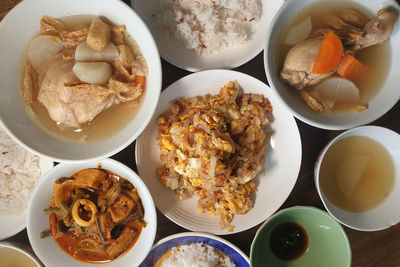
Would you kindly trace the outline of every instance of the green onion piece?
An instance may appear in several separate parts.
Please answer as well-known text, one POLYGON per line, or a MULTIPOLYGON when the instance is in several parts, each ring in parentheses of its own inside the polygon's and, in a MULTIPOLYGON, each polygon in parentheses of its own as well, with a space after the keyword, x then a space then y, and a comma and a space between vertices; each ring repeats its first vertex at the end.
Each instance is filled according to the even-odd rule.
POLYGON ((57 208, 57 207, 53 208, 48 208, 43 210, 45 214, 48 214, 61 212, 61 209, 57 208))
POLYGON ((52 233, 50 229, 46 230, 40 233, 40 238, 44 238, 52 235, 52 233))

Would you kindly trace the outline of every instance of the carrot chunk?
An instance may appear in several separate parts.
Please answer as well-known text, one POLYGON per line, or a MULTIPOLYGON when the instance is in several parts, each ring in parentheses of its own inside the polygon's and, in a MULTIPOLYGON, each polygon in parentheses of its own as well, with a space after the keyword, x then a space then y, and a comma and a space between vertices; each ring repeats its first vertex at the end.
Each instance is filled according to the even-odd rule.
POLYGON ((337 35, 331 32, 325 35, 320 47, 318 55, 315 61, 313 66, 312 73, 318 74, 322 74, 330 72, 334 70, 338 66, 342 56, 343 50, 343 46, 341 41, 337 35))
POLYGON ((351 55, 349 54, 345 54, 341 60, 337 70, 337 72, 341 77, 346 78, 354 82, 359 80, 366 75, 369 70, 367 66, 363 65, 361 62, 351 55))
POLYGON ((145 85, 145 76, 137 75, 136 75, 134 79, 134 81, 135 85, 143 89, 144 89, 145 85))

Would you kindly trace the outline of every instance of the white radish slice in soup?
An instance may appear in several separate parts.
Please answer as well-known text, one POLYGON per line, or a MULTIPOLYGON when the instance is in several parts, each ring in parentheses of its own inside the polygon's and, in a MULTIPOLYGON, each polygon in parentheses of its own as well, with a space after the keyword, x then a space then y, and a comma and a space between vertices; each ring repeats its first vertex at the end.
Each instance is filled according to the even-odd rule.
POLYGON ((304 20, 297 24, 292 27, 291 28, 285 38, 284 43, 289 45, 293 45, 304 40, 310 35, 312 28, 312 21, 310 16, 304 19, 304 20))
POLYGON ((355 103, 359 102, 360 98, 360 94, 359 90, 355 84, 349 80, 344 78, 332 77, 325 80, 314 86, 313 90, 318 91, 321 97, 325 99, 328 99, 337 103, 355 103))
POLYGON ((112 70, 109 64, 105 62, 77 62, 73 67, 73 71, 80 81, 92 84, 97 84, 99 85, 104 84, 108 81, 112 74, 112 70))
POLYGON ((75 53, 75 60, 78 61, 111 61, 117 59, 119 55, 117 47, 112 43, 108 43, 103 51, 97 51, 93 49, 85 42, 83 42, 77 46, 75 53))
POLYGON ((37 69, 41 63, 51 56, 57 53, 62 50, 63 46, 62 40, 58 37, 47 35, 40 35, 31 40, 29 47, 28 56, 30 62, 35 69, 37 69))

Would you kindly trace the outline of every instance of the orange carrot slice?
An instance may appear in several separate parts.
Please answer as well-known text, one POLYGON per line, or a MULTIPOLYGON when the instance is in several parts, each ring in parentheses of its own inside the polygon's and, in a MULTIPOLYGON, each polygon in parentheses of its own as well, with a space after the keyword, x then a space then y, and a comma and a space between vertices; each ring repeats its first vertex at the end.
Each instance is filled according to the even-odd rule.
POLYGON ((134 79, 134 81, 135 85, 143 89, 144 89, 145 83, 145 76, 137 75, 136 75, 134 79))
POLYGON ((331 32, 325 35, 320 47, 318 55, 315 61, 313 66, 312 73, 318 74, 322 74, 330 72, 334 70, 338 65, 341 59, 343 51, 343 46, 341 41, 337 35, 331 32))
POLYGON ((341 77, 346 78, 354 82, 359 80, 366 75, 369 70, 367 66, 363 65, 361 62, 351 55, 349 54, 345 54, 341 60, 337 70, 337 72, 341 77))

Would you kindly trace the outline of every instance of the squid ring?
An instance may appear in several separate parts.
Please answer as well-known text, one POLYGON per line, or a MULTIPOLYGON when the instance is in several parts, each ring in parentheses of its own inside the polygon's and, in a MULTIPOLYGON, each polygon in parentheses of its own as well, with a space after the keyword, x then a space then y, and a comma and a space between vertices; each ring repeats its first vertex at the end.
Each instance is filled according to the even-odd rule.
POLYGON ((97 208, 95 204, 91 201, 87 199, 78 199, 74 204, 71 210, 71 213, 72 217, 77 224, 84 227, 91 226, 95 221, 97 210, 97 208), (87 206, 91 211, 92 212, 91 217, 89 221, 82 219, 79 215, 79 214, 78 210, 81 204, 85 207, 85 210, 87 206))

